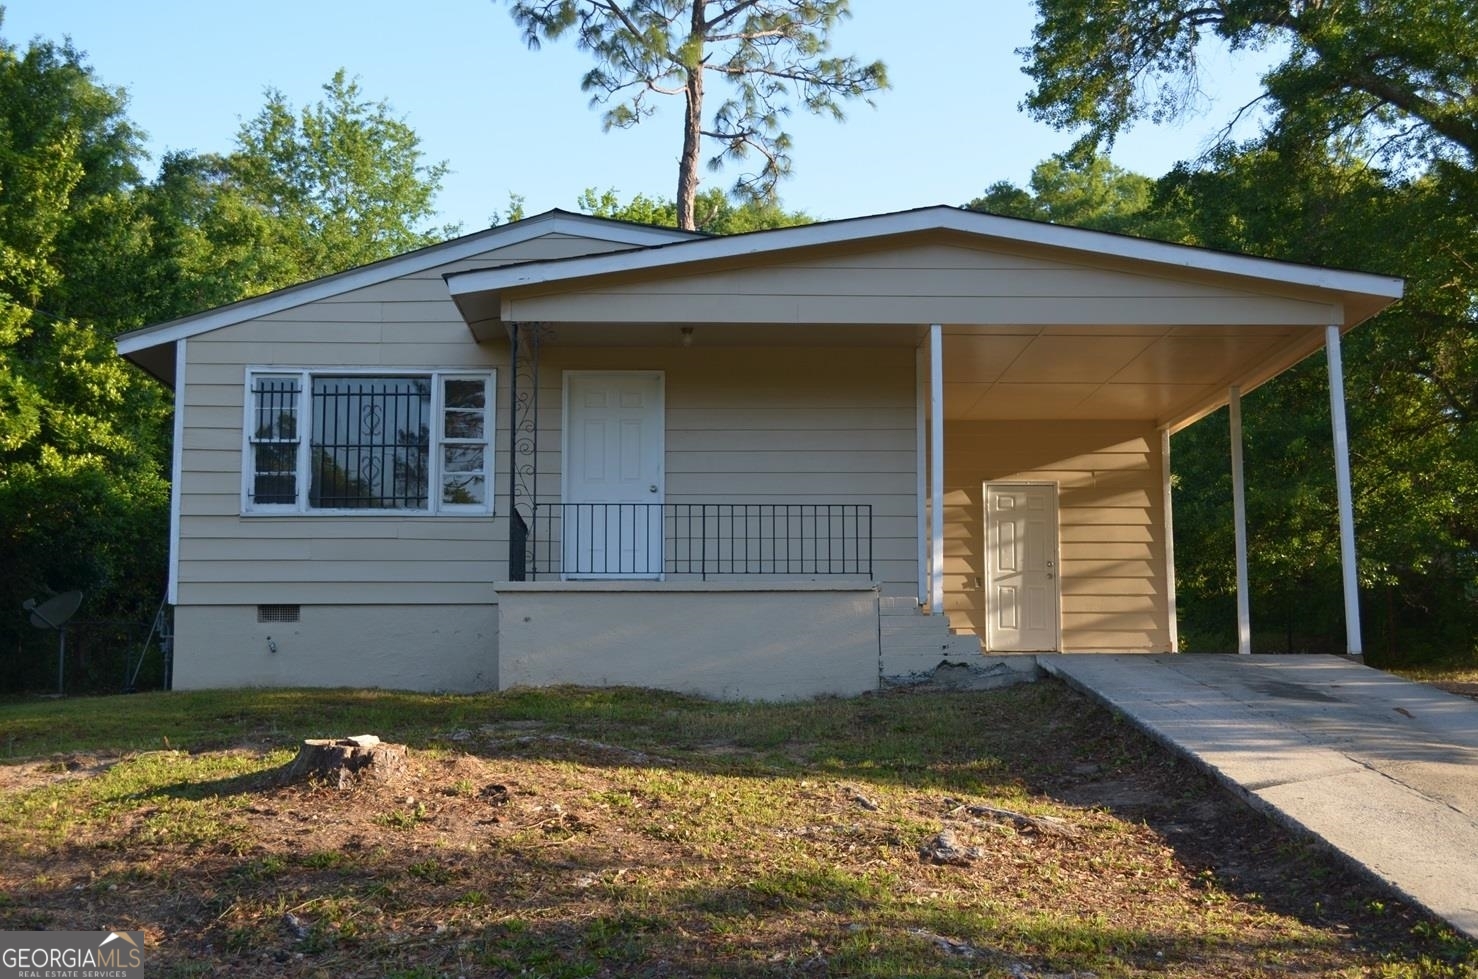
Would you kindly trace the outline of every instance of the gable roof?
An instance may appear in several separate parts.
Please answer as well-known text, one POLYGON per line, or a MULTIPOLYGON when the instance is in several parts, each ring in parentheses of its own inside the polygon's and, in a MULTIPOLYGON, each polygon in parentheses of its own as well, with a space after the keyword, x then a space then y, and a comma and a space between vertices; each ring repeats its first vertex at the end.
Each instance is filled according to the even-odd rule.
POLYGON ((1195 272, 1236 277, 1273 286, 1310 288, 1339 293, 1353 314, 1350 325, 1370 316, 1403 294, 1403 281, 1399 278, 1274 260, 939 205, 898 212, 720 237, 691 238, 629 251, 509 265, 497 268, 449 273, 443 278, 466 315, 474 297, 483 317, 504 290, 548 286, 607 275, 659 270, 665 274, 682 274, 704 263, 731 261, 778 261, 782 252, 934 232, 952 232, 1007 246, 1041 247, 1078 254, 1085 259, 1124 261, 1161 267, 1164 272, 1195 272))
POLYGON ((488 251, 552 234, 589 237, 639 248, 702 238, 698 233, 612 220, 554 209, 529 218, 491 228, 349 270, 122 334, 115 339, 116 350, 168 384, 173 375, 174 359, 171 351, 158 349, 179 340, 472 257, 488 251))

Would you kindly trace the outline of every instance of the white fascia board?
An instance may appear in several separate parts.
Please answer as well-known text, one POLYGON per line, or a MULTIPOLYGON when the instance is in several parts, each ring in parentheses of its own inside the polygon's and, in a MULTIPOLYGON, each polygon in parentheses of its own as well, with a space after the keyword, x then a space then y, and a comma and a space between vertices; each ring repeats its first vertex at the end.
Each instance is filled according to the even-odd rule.
POLYGON ((793 249, 841 244, 919 232, 952 231, 1012 244, 1033 245, 1076 252, 1091 256, 1150 263, 1190 271, 1224 274, 1295 286, 1375 296, 1393 300, 1401 297, 1404 283, 1401 278, 1288 263, 1109 233, 987 214, 948 206, 935 207, 737 235, 683 241, 660 247, 449 274, 446 278, 452 296, 553 283, 605 274, 669 268, 674 270, 692 263, 760 256, 793 249))
POLYGON ((597 238, 639 248, 693 239, 691 232, 622 223, 567 212, 553 211, 520 221, 490 229, 351 270, 122 335, 114 341, 118 353, 124 355, 275 313, 475 256, 492 249, 520 243, 549 234, 568 234, 597 238))

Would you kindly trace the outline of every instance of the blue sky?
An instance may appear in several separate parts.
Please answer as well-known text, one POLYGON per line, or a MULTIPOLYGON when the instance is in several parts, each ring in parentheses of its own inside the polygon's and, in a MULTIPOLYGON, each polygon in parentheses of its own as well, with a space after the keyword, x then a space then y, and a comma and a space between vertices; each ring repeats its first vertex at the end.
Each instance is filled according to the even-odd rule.
MULTIPOLYGON (((474 231, 507 206, 510 192, 524 195, 528 214, 556 207, 573 210, 586 187, 671 198, 680 139, 677 103, 632 130, 604 133, 578 82, 591 62, 567 42, 526 50, 502 0, 314 0, 219 3, 203 0, 0 0, 6 7, 2 35, 11 43, 70 35, 104 82, 129 91, 131 118, 149 134, 149 150, 229 150, 240 122, 260 110, 267 86, 279 88, 296 107, 313 102, 336 69, 346 67, 372 99, 386 99, 419 134, 429 160, 446 160, 452 168, 438 202, 444 220, 474 231)), ((854 18, 833 34, 833 51, 886 61, 894 88, 878 96, 876 110, 856 103, 844 124, 793 116, 795 176, 781 185, 784 204, 823 218, 839 218, 926 205, 965 203, 998 179, 1025 183, 1034 164, 1069 145, 1072 137, 1029 119, 1018 107, 1030 83, 1014 50, 1029 43, 1035 12, 1030 0, 853 0, 854 18)), ((1142 126, 1121 140, 1113 155, 1120 165, 1155 176, 1202 150, 1235 108, 1257 92, 1257 64, 1206 58, 1203 113, 1176 126, 1142 126)), ((732 185, 734 173, 704 174, 705 185, 732 185)))

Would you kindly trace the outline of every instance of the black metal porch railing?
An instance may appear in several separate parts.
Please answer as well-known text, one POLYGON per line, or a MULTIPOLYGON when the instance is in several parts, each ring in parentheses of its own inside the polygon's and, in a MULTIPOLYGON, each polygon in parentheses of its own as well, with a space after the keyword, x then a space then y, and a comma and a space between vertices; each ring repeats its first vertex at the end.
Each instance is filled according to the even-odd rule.
POLYGON ((527 533, 525 564, 531 578, 544 576, 631 578, 689 574, 705 580, 712 575, 873 575, 872 508, 867 504, 693 503, 567 503, 536 505, 527 533))

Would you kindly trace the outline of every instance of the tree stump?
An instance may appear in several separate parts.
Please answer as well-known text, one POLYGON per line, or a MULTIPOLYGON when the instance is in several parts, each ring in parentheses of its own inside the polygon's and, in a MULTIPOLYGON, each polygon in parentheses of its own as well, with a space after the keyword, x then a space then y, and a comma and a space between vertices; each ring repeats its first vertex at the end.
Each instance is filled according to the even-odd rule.
POLYGON ((406 767, 407 749, 402 745, 384 743, 373 734, 339 739, 311 739, 304 742, 283 775, 283 782, 293 782, 308 779, 317 779, 343 790, 365 778, 380 782, 390 782, 403 775, 406 767))

